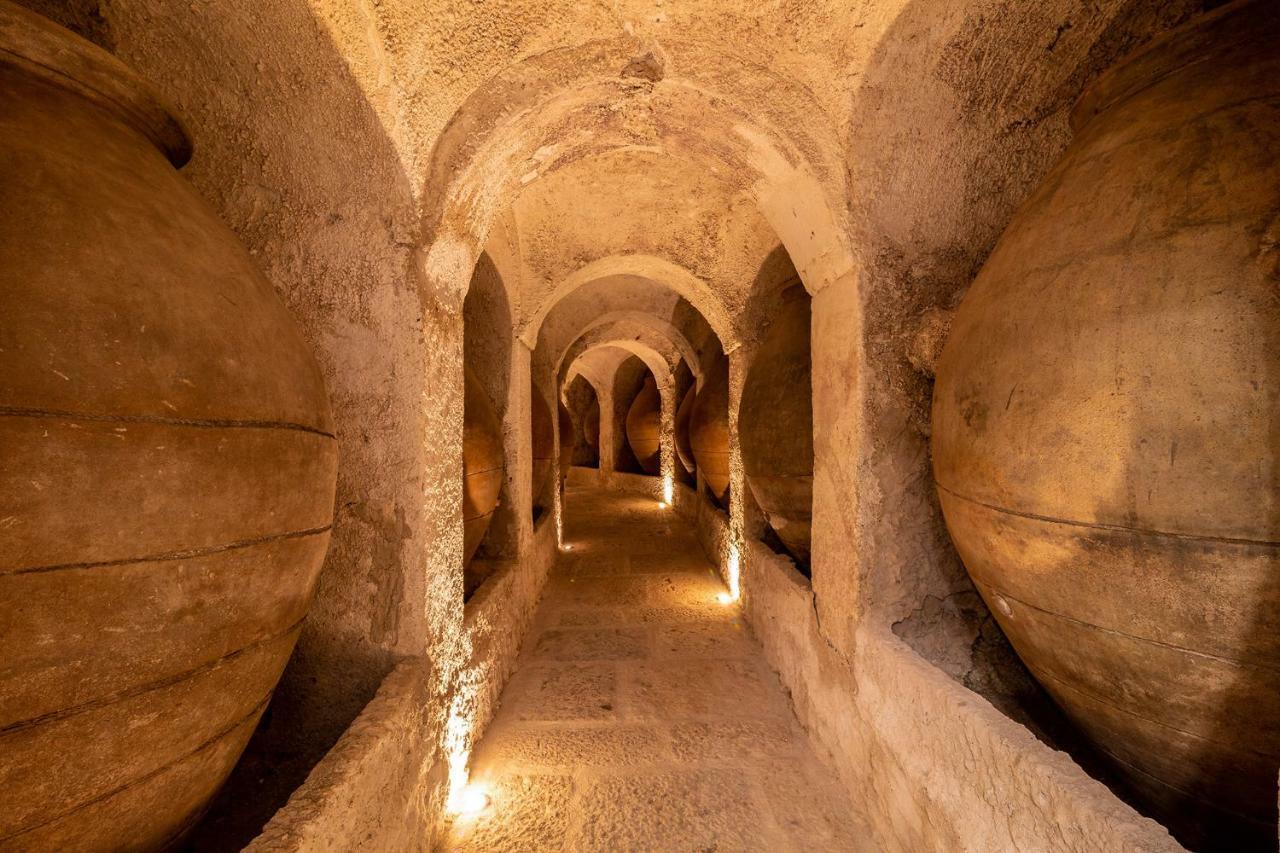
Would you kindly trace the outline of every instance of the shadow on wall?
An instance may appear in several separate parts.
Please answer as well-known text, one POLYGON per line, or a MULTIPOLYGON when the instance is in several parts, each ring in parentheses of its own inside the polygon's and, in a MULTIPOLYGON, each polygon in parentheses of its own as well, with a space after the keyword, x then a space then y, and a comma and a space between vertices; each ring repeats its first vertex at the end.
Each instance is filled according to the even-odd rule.
POLYGON ((247 246, 300 325, 324 372, 340 447, 336 517, 319 588, 292 658, 240 763, 190 840, 190 850, 237 850, 254 837, 366 704, 399 655, 419 651, 426 637, 421 610, 411 603, 423 597, 422 563, 432 526, 418 514, 424 486, 419 403, 426 387, 424 359, 409 358, 421 337, 422 310, 409 271, 409 246, 417 225, 409 183, 392 144, 344 59, 304 0, 273 0, 250 4, 181 4, 147 0, 97 1, 18 0, 112 51, 150 81, 174 104, 194 138, 195 158, 182 172, 247 246))
POLYGON ((82 37, 111 52, 115 52, 115 42, 109 25, 100 7, 101 0, 11 0, 16 3, 40 14, 82 37))

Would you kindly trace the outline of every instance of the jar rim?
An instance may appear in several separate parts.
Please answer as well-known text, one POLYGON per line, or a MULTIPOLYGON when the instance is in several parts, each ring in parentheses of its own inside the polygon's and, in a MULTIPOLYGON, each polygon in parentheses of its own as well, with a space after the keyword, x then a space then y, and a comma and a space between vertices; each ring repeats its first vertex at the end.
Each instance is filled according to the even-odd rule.
POLYGON ((178 169, 192 157, 191 139, 181 121, 149 82, 107 51, 37 13, 5 0, 0 0, 0 65, 8 65, 77 94, 111 111, 144 136, 178 169))
POLYGON ((1170 75, 1191 65, 1216 59, 1227 53, 1254 42, 1273 39, 1280 30, 1280 5, 1271 0, 1237 0, 1197 16, 1170 31, 1163 33, 1120 59, 1085 89, 1070 113, 1070 127, 1077 135, 1092 119, 1144 91, 1170 75))

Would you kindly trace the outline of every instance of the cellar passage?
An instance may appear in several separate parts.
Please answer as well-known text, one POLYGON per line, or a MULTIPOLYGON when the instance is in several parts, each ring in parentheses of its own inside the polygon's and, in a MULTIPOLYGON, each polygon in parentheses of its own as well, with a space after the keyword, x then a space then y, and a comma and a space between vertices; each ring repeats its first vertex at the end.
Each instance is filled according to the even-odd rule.
POLYGON ((0 689, 0 850, 866 850, 1275 851, 1280 760, 1280 311, 1280 7, 1268 0, 882 0, 764 4, 730 0, 376 0, 169 3, 150 0, 0 0, 0 689))

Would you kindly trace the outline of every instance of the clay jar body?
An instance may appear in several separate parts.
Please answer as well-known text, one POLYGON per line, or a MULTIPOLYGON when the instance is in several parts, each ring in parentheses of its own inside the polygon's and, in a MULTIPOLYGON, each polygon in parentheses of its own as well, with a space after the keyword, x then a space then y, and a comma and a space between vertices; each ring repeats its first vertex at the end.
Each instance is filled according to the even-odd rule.
POLYGON ((488 529, 498 504, 505 469, 501 425, 495 410, 478 377, 468 367, 464 372, 463 492, 464 550, 464 566, 470 564, 488 529))
POLYGON ((654 376, 650 375, 645 379, 642 387, 629 408, 626 424, 628 442, 643 470, 650 475, 658 475, 660 468, 660 437, 661 403, 654 376))
POLYGON ((1227 6, 1131 57, 1100 80, 1076 108, 1077 139, 1009 226, 960 307, 938 369, 933 417, 934 472, 948 527, 974 581, 1025 663, 1156 813, 1196 845, 1210 837, 1241 850, 1250 838, 1271 848, 1275 838, 1275 779, 1280 750, 1280 497, 1277 487, 1280 380, 1280 314, 1275 304, 1280 208, 1280 8, 1257 2, 1227 6))
POLYGON ((571 414, 565 405, 561 402, 558 406, 559 450, 559 476, 562 485, 571 470, 575 444, 575 436, 574 425, 571 414))
POLYGON ((686 471, 690 474, 694 474, 696 465, 690 441, 689 430, 690 419, 697 394, 696 386, 689 388, 677 410, 674 425, 674 436, 678 459, 686 471))
POLYGON ((0 304, 0 516, 6 520, 0 540, 0 650, 0 848, 39 850, 155 849, 176 841, 200 814, 233 767, 268 702, 310 605, 332 525, 337 449, 321 373, 284 306, 234 236, 175 170, 190 154, 185 134, 136 76, 106 53, 33 14, 0 2, 0 304))
POLYGON ((690 416, 690 446, 697 464, 709 489, 722 505, 726 498, 730 479, 728 398, 729 394, 728 360, 722 357, 707 372, 703 386, 697 393, 690 416))
POLYGON ((531 493, 532 505, 536 508, 543 507, 542 497, 556 459, 554 434, 550 411, 545 399, 535 384, 530 382, 531 439, 531 493))
POLYGON ((813 443, 809 298, 802 285, 796 284, 784 291, 780 308, 759 349, 743 388, 739 416, 739 431, 746 482, 786 549, 804 565, 809 562, 812 507, 813 443))

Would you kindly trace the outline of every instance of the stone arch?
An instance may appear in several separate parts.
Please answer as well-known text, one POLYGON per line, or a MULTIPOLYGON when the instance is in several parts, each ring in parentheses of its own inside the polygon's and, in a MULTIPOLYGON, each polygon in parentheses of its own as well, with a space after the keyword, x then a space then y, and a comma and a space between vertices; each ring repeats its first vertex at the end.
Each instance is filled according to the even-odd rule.
MULTIPOLYGON (((697 356, 676 330, 670 330, 684 345, 672 339, 663 328, 659 319, 641 315, 655 321, 651 324, 628 318, 601 318, 584 329, 557 357, 556 376, 561 377, 567 366, 577 361, 580 356, 599 346, 613 346, 626 349, 641 358, 652 371, 660 386, 671 381, 680 362, 697 356), (660 368, 655 370, 654 361, 660 362, 660 368)), ((697 362, 690 362, 693 367, 697 362)))
POLYGON ((749 189, 763 215, 786 245, 812 293, 838 280, 853 280, 853 252, 847 239, 845 178, 838 139, 824 113, 805 89, 783 76, 707 49, 707 45, 664 44, 664 57, 655 59, 657 74, 640 80, 622 72, 644 49, 633 38, 617 38, 546 52, 505 69, 463 103, 437 142, 429 165, 417 266, 425 289, 444 304, 457 303, 469 270, 495 218, 527 185, 559 167, 602 152, 629 147, 661 148, 665 155, 685 157, 716 173, 728 175, 749 189), (657 134, 636 130, 627 119, 642 111, 657 134), (664 77, 666 54, 679 60, 682 78, 664 77), (742 103, 776 104, 769 116, 745 108, 742 103), (754 99, 750 93, 767 91, 774 97, 754 99), (729 91, 746 96, 736 101, 729 91))
MULTIPOLYGON (((582 329, 575 341, 597 330, 606 329, 615 334, 625 334, 628 327, 633 327, 660 337, 671 345, 689 366, 695 377, 702 375, 697 352, 685 335, 671 322, 653 314, 639 311, 617 311, 604 314, 594 320, 582 329)), ((557 374, 569 350, 567 346, 565 351, 556 356, 557 374)))
POLYGON ((674 476, 675 454, 674 442, 675 368, 680 358, 674 347, 668 344, 666 355, 661 350, 662 342, 657 347, 629 336, 618 337, 613 333, 603 331, 593 335, 580 336, 568 352, 562 371, 561 388, 565 387, 580 375, 593 385, 601 406, 601 470, 609 474, 614 473, 617 460, 612 447, 625 439, 625 415, 619 407, 617 397, 617 376, 623 364, 633 356, 639 359, 655 379, 661 398, 660 456, 660 473, 665 482, 674 476))
POLYGON ((626 275, 646 279, 683 297, 701 313, 721 341, 727 351, 736 346, 737 337, 733 323, 719 296, 703 281, 683 267, 663 258, 641 254, 629 254, 601 258, 585 265, 561 282, 518 332, 518 337, 531 347, 536 344, 538 333, 551 310, 567 296, 583 286, 607 277, 626 275))
MULTIPOLYGON (((607 348, 617 349, 638 357, 653 374, 660 388, 672 381, 673 366, 669 364, 665 355, 652 345, 630 338, 615 338, 611 336, 604 336, 599 340, 594 340, 577 351, 569 362, 569 367, 565 372, 564 381, 570 381, 575 367, 581 364, 588 367, 599 380, 609 381, 613 376, 601 374, 598 369, 604 365, 592 358, 591 354, 607 348)), ((590 377, 582 368, 578 366, 577 373, 590 377)), ((611 366, 616 370, 616 363, 611 366)))

